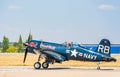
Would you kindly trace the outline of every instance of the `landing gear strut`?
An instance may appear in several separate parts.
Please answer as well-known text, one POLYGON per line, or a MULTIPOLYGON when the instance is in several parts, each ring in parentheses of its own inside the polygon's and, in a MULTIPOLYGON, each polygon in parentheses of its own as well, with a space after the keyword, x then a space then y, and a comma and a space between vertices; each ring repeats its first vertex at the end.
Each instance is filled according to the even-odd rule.
MULTIPOLYGON (((35 63, 34 66, 35 69, 40 69, 41 67, 41 63, 39 62, 41 57, 41 55, 39 55, 38 60, 39 61, 35 63)), ((47 59, 46 61, 42 63, 42 67, 45 69, 47 69, 49 66, 49 62, 47 62, 47 59)))
POLYGON ((41 67, 41 63, 39 62, 41 57, 41 53, 38 58, 38 62, 35 63, 34 66, 35 69, 40 69, 41 67))
POLYGON ((97 70, 100 70, 100 66, 98 65, 101 63, 97 63, 97 70))

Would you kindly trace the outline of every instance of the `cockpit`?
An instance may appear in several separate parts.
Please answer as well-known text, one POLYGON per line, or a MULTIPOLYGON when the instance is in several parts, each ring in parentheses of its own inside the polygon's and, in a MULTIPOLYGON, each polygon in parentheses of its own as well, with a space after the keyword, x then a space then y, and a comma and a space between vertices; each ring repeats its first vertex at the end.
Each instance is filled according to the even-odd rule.
POLYGON ((64 42, 63 45, 65 47, 67 47, 72 48, 70 47, 75 48, 80 47, 80 44, 72 42, 64 42))
POLYGON ((72 43, 72 47, 76 48, 82 46, 78 43, 72 43))

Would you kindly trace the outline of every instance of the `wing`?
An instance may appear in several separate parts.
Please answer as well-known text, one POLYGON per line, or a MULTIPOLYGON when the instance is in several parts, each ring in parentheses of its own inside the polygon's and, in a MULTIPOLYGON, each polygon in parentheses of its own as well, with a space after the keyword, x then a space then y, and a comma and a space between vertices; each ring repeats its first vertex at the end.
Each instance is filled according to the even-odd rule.
POLYGON ((44 53, 45 55, 53 58, 60 61, 65 61, 66 60, 66 56, 65 58, 64 56, 52 51, 42 51, 43 55, 44 53))

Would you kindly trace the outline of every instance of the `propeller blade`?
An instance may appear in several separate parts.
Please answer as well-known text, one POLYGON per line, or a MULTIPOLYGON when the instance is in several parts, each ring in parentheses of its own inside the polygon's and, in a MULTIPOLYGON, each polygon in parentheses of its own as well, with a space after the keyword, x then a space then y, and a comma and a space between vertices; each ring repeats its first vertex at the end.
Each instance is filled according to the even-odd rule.
POLYGON ((27 49, 26 47, 25 52, 23 63, 25 63, 28 51, 28 47, 27 49))
POLYGON ((28 43, 23 43, 23 46, 28 46, 28 43))

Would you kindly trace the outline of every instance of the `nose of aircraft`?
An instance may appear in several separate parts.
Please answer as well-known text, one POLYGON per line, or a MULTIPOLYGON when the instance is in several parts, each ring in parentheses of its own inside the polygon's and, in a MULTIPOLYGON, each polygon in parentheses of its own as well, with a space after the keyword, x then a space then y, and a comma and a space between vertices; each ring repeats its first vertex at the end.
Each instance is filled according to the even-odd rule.
POLYGON ((33 48, 31 46, 30 48, 28 43, 24 43, 22 44, 26 47, 24 57, 23 63, 25 63, 28 51, 30 53, 36 54, 33 50, 33 48))

